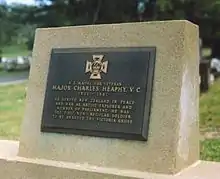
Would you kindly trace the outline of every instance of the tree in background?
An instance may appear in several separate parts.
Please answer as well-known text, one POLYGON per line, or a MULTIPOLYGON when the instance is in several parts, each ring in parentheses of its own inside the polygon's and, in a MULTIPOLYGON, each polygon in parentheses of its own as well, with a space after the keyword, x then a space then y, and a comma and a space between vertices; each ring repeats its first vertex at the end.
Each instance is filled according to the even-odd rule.
POLYGON ((34 37, 35 33, 35 29, 39 26, 36 22, 31 19, 32 14, 39 8, 34 6, 18 5, 14 5, 9 7, 10 8, 11 16, 11 22, 16 22, 17 28, 14 28, 15 34, 12 38, 11 43, 14 44, 21 45, 26 44, 27 48, 30 50, 32 49, 33 45, 34 37))
POLYGON ((34 34, 34 29, 37 27, 54 27, 74 25, 102 24, 107 23, 117 23, 143 21, 157 20, 186 19, 192 21, 200 26, 200 34, 203 40, 203 44, 207 46, 212 46, 215 41, 220 37, 220 0, 144 0, 35 0, 38 1, 39 6, 26 6, 22 5, 16 6, 1 6, 0 11, 0 21, 1 25, 0 34, 0 43, 5 44, 5 42, 14 41, 17 39, 17 43, 26 42, 31 50, 32 47, 34 34), (14 37, 11 40, 10 37, 14 37))
MULTIPOLYGON (((37 24, 29 23, 27 20, 34 7, 22 5, 14 5, 8 6, 5 4, 0 4, 0 55, 1 57, 3 47, 13 45, 19 45, 28 44, 28 43, 31 38, 33 42, 34 33, 37 26, 37 24)), ((30 49, 32 48, 31 46, 30 49)))
POLYGON ((0 59, 2 54, 2 49, 4 45, 8 43, 10 40, 10 36, 12 32, 11 31, 13 24, 10 23, 8 19, 9 17, 9 13, 7 7, 4 5, 0 5, 0 59))

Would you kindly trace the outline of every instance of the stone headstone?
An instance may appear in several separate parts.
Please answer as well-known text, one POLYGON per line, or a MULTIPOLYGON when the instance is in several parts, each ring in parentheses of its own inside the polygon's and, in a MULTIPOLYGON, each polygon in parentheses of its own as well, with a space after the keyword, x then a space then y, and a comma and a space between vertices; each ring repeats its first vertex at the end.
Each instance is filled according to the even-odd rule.
POLYGON ((198 27, 187 21, 167 21, 163 22, 154 22, 118 24, 38 29, 36 34, 34 47, 33 60, 28 87, 26 111, 23 123, 20 142, 16 141, 6 141, 0 140, 0 174, 6 179, 18 178, 27 179, 93 178, 98 179, 106 178, 111 179, 172 179, 207 178, 219 179, 219 174, 215 172, 220 168, 219 164, 212 162, 199 161, 198 103, 199 97, 199 52, 198 27))
POLYGON ((41 29, 37 29, 35 40, 30 78, 28 87, 26 112, 23 124, 19 150, 19 156, 27 158, 37 158, 83 164, 107 168, 116 168, 120 170, 130 170, 168 174, 176 173, 196 162, 199 158, 198 124, 199 86, 199 62, 198 27, 187 21, 166 21, 162 22, 113 24, 105 25, 69 27, 41 29))

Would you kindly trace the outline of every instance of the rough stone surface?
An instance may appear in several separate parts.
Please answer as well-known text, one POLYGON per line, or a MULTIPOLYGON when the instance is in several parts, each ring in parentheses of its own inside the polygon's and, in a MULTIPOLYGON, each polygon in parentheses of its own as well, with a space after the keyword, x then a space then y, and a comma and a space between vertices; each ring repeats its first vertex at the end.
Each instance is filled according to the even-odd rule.
POLYGON ((192 166, 186 169, 179 173, 180 174, 175 175, 175 177, 181 177, 187 179, 219 179, 220 177, 220 162, 215 162, 203 161, 199 161, 197 164, 197 165, 192 166))
POLYGON ((108 168, 93 166, 85 164, 81 164, 64 162, 56 161, 41 159, 31 159, 20 157, 16 157, 16 153, 4 150, 5 147, 11 151, 18 151, 18 141, 0 141, 0 172, 1 176, 4 176, 4 179, 211 179, 220 179, 220 173, 218 172, 220 169, 220 163, 212 162, 199 161, 195 164, 185 169, 181 172, 175 175, 153 174, 154 173, 143 172, 132 170, 123 170, 112 168, 108 168))
POLYGON ((165 21, 163 22, 151 22, 85 26, 56 28, 38 29, 36 33, 33 55, 33 61, 31 69, 28 87, 26 111, 22 128, 22 132, 19 151, 19 156, 29 158, 44 158, 44 159, 79 163, 105 167, 161 173, 175 173, 197 161, 199 157, 198 124, 199 65, 199 44, 198 27, 187 21, 165 21), (106 139, 95 137, 42 133, 40 131, 41 120, 50 54, 52 48, 70 48, 103 47, 141 47, 144 46, 157 46, 155 77, 153 89, 153 98, 149 131, 149 140, 145 142, 130 141, 114 139, 106 139))
POLYGON ((18 152, 19 142, 17 141, 1 140, 0 141, 0 158, 13 157, 15 157, 16 156, 18 152))

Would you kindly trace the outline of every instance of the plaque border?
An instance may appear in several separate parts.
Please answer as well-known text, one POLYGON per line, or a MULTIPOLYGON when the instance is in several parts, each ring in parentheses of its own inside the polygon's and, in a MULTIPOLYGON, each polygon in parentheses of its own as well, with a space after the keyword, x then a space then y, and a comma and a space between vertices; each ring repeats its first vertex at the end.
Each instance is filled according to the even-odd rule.
POLYGON ((152 97, 153 93, 154 75, 155 71, 156 59, 156 47, 147 46, 145 47, 141 46, 143 47, 109 47, 81 48, 52 48, 48 67, 47 80, 45 90, 42 113, 41 122, 41 132, 45 133, 49 133, 72 134, 86 136, 112 138, 128 140, 147 141, 148 139, 149 127, 151 116, 152 97), (127 51, 132 52, 147 51, 149 56, 148 58, 147 79, 145 95, 145 101, 143 105, 144 105, 143 117, 141 134, 131 133, 115 132, 97 131, 93 130, 75 129, 71 128, 51 127, 44 124, 43 117, 43 113, 45 102, 46 95, 47 91, 47 84, 49 76, 50 71, 49 70, 51 62, 52 56, 55 53, 65 53, 88 52, 129 52, 127 51), (148 105, 145 104, 150 104, 148 105))

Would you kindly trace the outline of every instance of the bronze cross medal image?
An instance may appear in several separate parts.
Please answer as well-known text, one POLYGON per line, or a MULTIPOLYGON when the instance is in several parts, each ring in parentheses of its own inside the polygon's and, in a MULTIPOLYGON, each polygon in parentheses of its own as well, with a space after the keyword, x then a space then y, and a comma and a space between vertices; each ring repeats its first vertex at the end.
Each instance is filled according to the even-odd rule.
POLYGON ((108 63, 108 61, 104 61, 104 62, 102 61, 104 57, 104 55, 93 55, 92 58, 93 56, 93 61, 91 62, 92 61, 88 61, 86 62, 86 66, 85 73, 91 72, 89 73, 91 73, 90 78, 91 79, 101 79, 101 72, 106 73, 107 73, 108 63))

